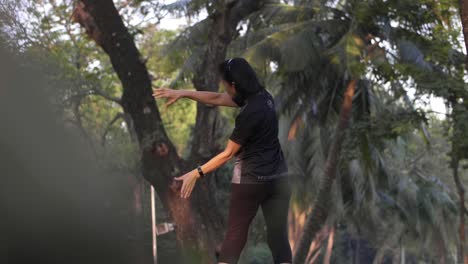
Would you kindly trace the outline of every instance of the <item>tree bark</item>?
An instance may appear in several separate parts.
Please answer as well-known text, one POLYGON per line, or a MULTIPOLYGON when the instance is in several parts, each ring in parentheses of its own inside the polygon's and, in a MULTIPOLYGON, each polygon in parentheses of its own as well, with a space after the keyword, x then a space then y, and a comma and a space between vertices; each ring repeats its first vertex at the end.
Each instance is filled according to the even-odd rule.
POLYGON ((309 247, 316 234, 325 222, 328 215, 329 200, 332 184, 336 176, 337 166, 345 131, 348 126, 349 121, 351 117, 352 103, 352 99, 354 95, 356 83, 356 80, 352 79, 349 82, 344 94, 344 98, 340 112, 340 118, 334 134, 334 139, 327 158, 325 171, 319 191, 311 214, 307 218, 303 234, 302 235, 295 255, 293 261, 294 264, 300 264, 305 262, 308 252, 309 247))
MULTIPOLYGON (((465 249, 465 226, 464 213, 461 213, 466 210, 464 202, 465 190, 463 185, 460 180, 458 173, 459 161, 458 157, 455 154, 452 158, 452 165, 453 175, 459 197, 459 211, 460 209, 459 218, 459 239, 458 256, 459 262, 465 258, 464 247, 465 249)), ((456 152, 453 147, 452 148, 452 152, 456 152)))
MULTIPOLYGON (((452 150, 454 157, 452 157, 452 163, 453 175, 457 188, 459 196, 460 204, 460 218, 459 229, 460 243, 458 251, 458 257, 459 261, 463 261, 464 263, 468 263, 468 256, 465 256, 465 230, 464 213, 463 213, 466 209, 464 203, 464 197, 465 191, 463 185, 460 181, 458 174, 459 158, 457 154, 458 150, 454 147, 452 141, 452 150)), ((464 0, 459 0, 460 16, 462 24, 465 45, 465 49, 468 53, 468 2, 464 0)), ((452 105, 452 108, 455 109, 457 102, 455 98, 448 99, 452 105)), ((465 69, 468 70, 468 56, 465 56, 465 69)), ((453 129, 456 130, 456 120, 454 120, 455 124, 453 129)))
POLYGON ((323 264, 330 264, 330 263, 332 252, 333 247, 334 243, 335 229, 336 229, 334 224, 331 228, 331 232, 330 230, 328 241, 326 253, 324 259, 323 264))
MULTIPOLYGON (((193 211, 192 200, 186 200, 170 190, 169 186, 174 176, 179 176, 188 169, 185 162, 178 156, 174 146, 168 137, 163 127, 158 109, 152 96, 151 81, 146 67, 134 42, 133 38, 129 33, 111 0, 92 1, 88 0, 82 0, 77 2, 73 18, 84 27, 87 33, 109 56, 111 63, 123 86, 123 93, 121 101, 124 112, 131 120, 140 150, 141 168, 143 175, 154 187, 170 217, 177 226, 176 235, 182 258, 180 263, 211 263, 214 259, 213 250, 214 246, 203 230, 211 227, 202 224, 198 215, 193 211)), ((200 192, 192 195, 201 195, 200 192)), ((151 242, 151 236, 147 239, 151 242)), ((151 256, 151 250, 147 253, 151 256)))
MULTIPOLYGON (((211 27, 208 36, 208 42, 205 49, 202 61, 198 66, 195 72, 192 82, 196 90, 217 92, 219 89, 219 83, 220 77, 218 73, 218 66, 226 57, 227 46, 238 36, 237 25, 250 14, 259 10, 263 7, 266 1, 262 0, 257 1, 241 0, 231 1, 219 0, 214 2, 214 9, 208 13, 211 20, 211 27)), ((216 141, 221 137, 219 131, 223 130, 223 123, 217 107, 203 104, 197 102, 197 111, 194 138, 190 157, 195 160, 201 160, 208 159, 224 148, 216 141)))
MULTIPOLYGON (((459 0, 460 13, 460 17, 461 19, 463 32, 465 45, 466 50, 468 53, 468 2, 464 0, 459 0)), ((466 57, 465 60, 465 67, 468 71, 468 57, 466 57)))
MULTIPOLYGON (((227 48, 231 41, 237 37, 237 25, 250 14, 259 10, 266 2, 262 0, 258 1, 243 0, 231 1, 214 1, 214 8, 209 13, 209 19, 211 19, 211 26, 208 35, 208 42, 205 49, 202 61, 198 66, 195 72, 192 82, 196 90, 216 92, 219 90, 219 81, 218 66, 226 57, 227 48)), ((220 139, 223 135, 224 129, 226 122, 218 110, 218 107, 203 104, 197 102, 197 110, 195 126, 189 159, 189 163, 194 166, 205 162, 223 150, 224 146, 220 144, 220 139)), ((224 218, 216 208, 215 199, 216 186, 212 183, 215 177, 209 177, 207 181, 202 181, 198 182, 205 195, 200 195, 194 196, 195 203, 199 205, 197 209, 205 220, 210 222, 209 236, 219 250, 225 228, 224 218)))

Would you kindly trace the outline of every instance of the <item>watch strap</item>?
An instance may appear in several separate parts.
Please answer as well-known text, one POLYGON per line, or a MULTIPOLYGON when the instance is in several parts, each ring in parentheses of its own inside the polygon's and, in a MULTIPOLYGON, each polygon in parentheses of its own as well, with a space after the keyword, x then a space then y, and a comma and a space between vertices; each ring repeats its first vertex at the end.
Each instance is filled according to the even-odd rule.
POLYGON ((204 174, 202 170, 200 165, 198 165, 197 168, 198 172, 200 176, 200 178, 204 178, 205 175, 204 174))

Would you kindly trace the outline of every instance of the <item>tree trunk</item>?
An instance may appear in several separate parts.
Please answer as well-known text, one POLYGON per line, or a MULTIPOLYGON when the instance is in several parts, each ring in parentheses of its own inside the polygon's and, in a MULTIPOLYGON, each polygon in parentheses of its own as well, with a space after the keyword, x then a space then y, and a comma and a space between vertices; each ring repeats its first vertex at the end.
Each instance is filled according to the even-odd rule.
MULTIPOLYGON (((216 92, 219 90, 219 83, 220 77, 218 73, 218 66, 226 57, 226 53, 228 46, 238 35, 237 26, 241 20, 245 19, 250 14, 258 10, 265 5, 265 0, 255 1, 244 0, 228 1, 219 0, 214 2, 214 8, 208 13, 211 20, 211 27, 208 36, 208 42, 205 49, 202 61, 197 68, 192 82, 196 90, 216 92)), ((214 106, 197 103, 197 113, 191 152, 190 158, 197 161, 209 159, 224 148, 218 141, 223 131, 224 123, 219 112, 217 107, 214 106)))
MULTIPOLYGON (((454 149, 453 142, 452 145, 452 152, 457 156, 452 158, 452 166, 454 179, 456 184, 459 196, 460 204, 460 218, 459 229, 460 243, 458 253, 458 258, 460 262, 468 263, 468 256, 465 256, 464 250, 465 244, 465 232, 464 211, 465 213, 464 197, 465 191, 463 185, 460 181, 458 174, 458 167, 459 159, 457 153, 458 151, 454 149)), ((460 12, 460 17, 461 19, 463 32, 466 51, 468 52, 468 2, 464 0, 459 0, 460 12)), ((454 110, 457 102, 453 97, 450 101, 454 110)), ((468 57, 465 55, 465 67, 468 71, 468 57)), ((456 125, 454 125, 454 129, 456 129, 456 125)))
MULTIPOLYGON (((82 0, 77 3, 74 14, 74 19, 84 27, 88 35, 108 54, 113 67, 123 85, 122 106, 124 111, 131 119, 140 149, 141 157, 142 174, 154 187, 169 215, 176 225, 176 234, 182 263, 212 263, 214 259, 214 245, 207 235, 206 229, 211 229, 211 221, 201 221, 199 216, 193 208, 193 199, 186 200, 170 190, 169 186, 173 178, 188 170, 185 162, 178 157, 176 150, 167 135, 162 124, 159 112, 152 96, 151 82, 146 67, 134 42, 133 38, 129 33, 111 0, 92 1, 88 0, 82 0)), ((210 209, 205 211, 205 216, 216 211, 216 207, 211 207, 211 201, 209 197, 205 197, 204 201, 209 201, 203 206, 210 209)), ((207 196, 208 191, 198 192, 194 192, 192 196, 207 196)), ((211 219, 218 218, 215 213, 211 219)), ((147 253, 151 255, 151 250, 147 253)))
MULTIPOLYGON (((461 182, 458 174, 459 162, 458 158, 456 156, 452 156, 452 167, 454 180, 456 184, 457 190, 459 197, 459 212, 460 210, 459 217, 459 240, 458 257, 459 261, 463 260, 465 257, 464 251, 465 243, 465 222, 464 218, 465 214, 464 213, 466 210, 464 203, 464 198, 465 190, 463 185, 461 182)), ((453 150, 453 146, 452 148, 452 152, 456 152, 456 150, 453 150)))
POLYGON ((328 154, 324 176, 316 199, 313 207, 312 214, 307 217, 306 224, 293 261, 294 264, 300 264, 305 262, 310 244, 321 227, 325 222, 328 215, 329 200, 332 184, 336 175, 337 166, 345 131, 348 126, 349 121, 351 117, 352 103, 356 84, 356 80, 351 79, 346 89, 342 106, 340 112, 339 122, 336 128, 334 136, 334 140, 328 154))
MULTIPOLYGON (((459 0, 460 12, 460 17, 461 19, 463 32, 465 45, 466 50, 468 53, 468 2, 464 0, 459 0)), ((468 71, 468 57, 466 57, 465 60, 465 67, 468 71)))
POLYGON ((330 228, 328 226, 324 226, 318 233, 315 237, 310 246, 308 250, 308 254, 306 258, 306 262, 304 263, 310 264, 314 264, 320 255, 322 250, 322 245, 327 237, 329 237, 330 232, 330 228))
POLYGON ((330 230, 328 241, 326 254, 324 258, 324 264, 330 264, 330 263, 332 252, 333 247, 334 243, 335 227, 335 225, 334 224, 331 228, 331 232, 330 230))
MULTIPOLYGON (((209 13, 209 17, 212 21, 202 62, 198 65, 192 82, 197 91, 206 91, 217 92, 219 87, 219 81, 218 66, 226 57, 227 48, 231 41, 237 37, 237 26, 241 20, 245 18, 250 14, 260 9, 266 2, 262 0, 260 1, 239 0, 235 1, 214 1, 214 8, 209 13)), ((204 163, 223 150, 225 145, 218 142, 225 131, 226 122, 218 110, 216 106, 207 105, 197 102, 197 110, 195 127, 192 141, 189 162, 194 167, 198 164, 204 163)), ((196 210, 203 216, 201 218, 211 222, 209 230, 209 238, 220 248, 225 228, 224 218, 219 211, 212 208, 218 208, 215 203, 215 197, 216 187, 213 183, 214 177, 208 177, 206 181, 199 181, 198 183, 205 194, 194 196, 195 204, 199 205, 196 210)))
POLYGON ((304 226, 306 217, 311 211, 310 207, 307 211, 302 211, 295 203, 291 203, 291 207, 288 213, 288 234, 292 252, 294 253, 296 249, 296 241, 299 241, 301 233, 302 233, 304 226))

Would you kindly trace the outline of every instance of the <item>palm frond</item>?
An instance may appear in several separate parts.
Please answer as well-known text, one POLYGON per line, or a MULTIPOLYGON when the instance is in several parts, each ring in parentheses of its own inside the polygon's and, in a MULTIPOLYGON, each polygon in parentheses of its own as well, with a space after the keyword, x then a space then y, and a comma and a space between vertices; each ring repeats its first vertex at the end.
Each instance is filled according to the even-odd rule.
POLYGON ((163 54, 169 54, 173 52, 179 52, 183 51, 190 50, 194 47, 199 47, 205 45, 209 30, 212 24, 212 20, 207 18, 198 22, 192 26, 185 29, 179 34, 175 40, 167 44, 162 51, 163 54))
POLYGON ((262 9, 250 15, 248 19, 254 28, 259 28, 265 26, 265 25, 272 26, 288 23, 294 23, 303 22, 307 20, 313 19, 317 11, 317 9, 307 6, 295 6, 279 3, 274 4, 269 4, 265 5, 262 9))
POLYGON ((166 4, 162 6, 162 10, 165 10, 179 18, 186 15, 188 16, 192 16, 201 12, 206 6, 206 1, 202 0, 177 0, 169 4, 166 4))

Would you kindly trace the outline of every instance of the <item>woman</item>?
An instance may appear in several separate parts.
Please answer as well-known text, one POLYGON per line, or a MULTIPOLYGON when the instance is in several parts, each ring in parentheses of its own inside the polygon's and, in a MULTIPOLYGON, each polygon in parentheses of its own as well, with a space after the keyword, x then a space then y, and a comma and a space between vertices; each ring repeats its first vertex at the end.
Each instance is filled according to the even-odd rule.
POLYGON ((230 136, 225 150, 201 166, 175 179, 182 180, 181 197, 185 198, 189 197, 197 180, 206 174, 218 168, 234 157, 236 158, 232 180, 227 231, 218 256, 219 263, 236 264, 247 240, 250 223, 255 216, 259 206, 261 206, 267 227, 267 241, 275 263, 292 263, 292 254, 288 239, 287 218, 291 189, 288 174, 288 170, 278 138, 278 120, 276 115, 274 101, 271 95, 260 83, 253 69, 244 58, 234 58, 225 61, 219 65, 219 71, 221 75, 221 81, 227 93, 221 93, 200 91, 175 90, 164 88, 155 89, 153 96, 157 98, 167 98, 166 107, 172 104, 180 98, 189 98, 202 103, 214 105, 233 107, 241 107, 240 111, 235 120, 235 127, 230 136))

